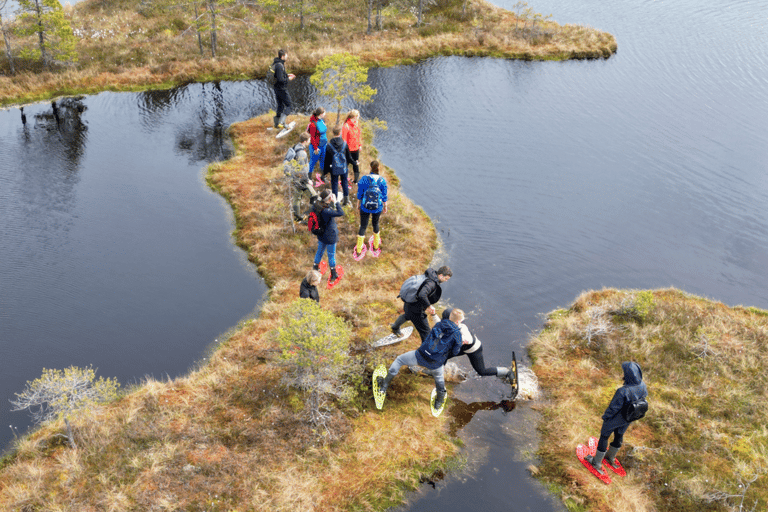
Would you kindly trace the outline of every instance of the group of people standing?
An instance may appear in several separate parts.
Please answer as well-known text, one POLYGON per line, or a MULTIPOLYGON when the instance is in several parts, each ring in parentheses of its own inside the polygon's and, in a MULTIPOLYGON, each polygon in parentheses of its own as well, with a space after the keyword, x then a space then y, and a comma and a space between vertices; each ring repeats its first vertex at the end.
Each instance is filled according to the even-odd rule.
MULTIPOLYGON (((352 185, 356 185, 357 208, 360 216, 360 225, 353 255, 358 262, 369 249, 364 240, 368 224, 372 223, 373 233, 369 244, 371 256, 378 257, 381 251, 381 236, 380 215, 387 212, 388 192, 386 179, 380 175, 380 162, 371 160, 369 174, 360 178, 359 158, 363 144, 359 110, 349 110, 344 122, 331 128, 332 138, 328 139, 328 127, 325 122, 326 112, 322 106, 312 111, 306 131, 300 134, 298 142, 287 151, 284 160, 284 173, 292 178, 292 211, 295 222, 308 221, 310 230, 317 237, 318 246, 313 263, 313 270, 308 272, 300 287, 300 296, 319 300, 318 286, 324 273, 320 267, 324 254, 327 254, 329 273, 328 288, 333 287, 343 276, 337 269, 336 249, 340 234, 335 220, 345 214, 343 207, 351 206, 354 201, 350 199, 352 185), (301 209, 303 200, 309 200, 311 208, 307 219, 301 209), (352 166, 352 179, 348 174, 352 166)), ((291 101, 287 89, 287 83, 295 77, 284 70, 287 52, 281 49, 271 66, 274 71, 274 86, 277 108, 274 122, 276 129, 288 126, 286 119, 291 110, 291 101)))

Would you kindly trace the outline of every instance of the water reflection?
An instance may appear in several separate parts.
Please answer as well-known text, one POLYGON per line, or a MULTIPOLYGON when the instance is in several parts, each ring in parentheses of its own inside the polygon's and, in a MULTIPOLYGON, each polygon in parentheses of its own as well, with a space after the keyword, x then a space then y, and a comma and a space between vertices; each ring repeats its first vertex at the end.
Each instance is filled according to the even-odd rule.
POLYGON ((456 436, 458 432, 471 422, 477 412, 484 411, 493 411, 500 410, 505 414, 512 412, 516 406, 515 400, 502 400, 498 402, 487 401, 479 402, 465 402, 457 398, 452 398, 450 407, 448 412, 451 417, 451 421, 449 426, 449 430, 452 436, 456 436))

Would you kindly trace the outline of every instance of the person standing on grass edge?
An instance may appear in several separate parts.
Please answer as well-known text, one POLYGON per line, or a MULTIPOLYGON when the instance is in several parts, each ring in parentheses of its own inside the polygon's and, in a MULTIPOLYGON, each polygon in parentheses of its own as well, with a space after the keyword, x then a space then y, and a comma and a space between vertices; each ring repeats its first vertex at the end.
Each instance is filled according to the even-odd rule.
POLYGON ((292 208, 295 221, 300 222, 304 220, 303 214, 300 210, 302 199, 306 197, 312 204, 315 200, 317 195, 309 179, 308 172, 308 162, 307 149, 310 137, 308 133, 304 132, 299 135, 299 142, 288 150, 284 159, 284 174, 292 180, 293 191, 292 196, 292 208))
POLYGON ((428 334, 418 349, 399 355, 389 368, 386 378, 378 376, 377 383, 381 395, 385 394, 391 381, 399 372, 400 368, 404 365, 412 366, 416 365, 424 367, 434 378, 437 392, 434 407, 437 410, 441 409, 447 393, 445 388, 444 371, 444 366, 448 357, 455 356, 459 354, 463 342, 461 332, 459 327, 464 318, 464 312, 459 309, 452 309, 449 318, 441 320, 428 334))
POLYGON ((337 125, 333 128, 333 137, 326 146, 325 158, 323 164, 323 175, 330 173, 332 190, 335 196, 338 192, 338 181, 341 181, 341 186, 343 194, 343 206, 349 205, 348 166, 352 161, 348 146, 340 136, 341 131, 341 127, 337 125))
POLYGON ((282 129, 286 127, 286 117, 291 111, 292 103, 287 88, 288 82, 296 77, 294 74, 288 74, 285 69, 285 63, 288 53, 281 48, 273 62, 273 66, 275 71, 275 82, 273 87, 277 102, 276 116, 273 119, 275 128, 282 129))
POLYGON ((375 160, 370 162, 370 174, 363 177, 358 184, 357 197, 359 202, 360 218, 360 226, 356 246, 352 255, 357 259, 363 257, 365 245, 364 238, 370 217, 374 234, 370 246, 371 253, 375 256, 379 255, 381 239, 379 221, 381 213, 387 213, 388 190, 386 180, 379 175, 379 162, 375 160))
POLYGON ((321 162, 321 168, 324 163, 327 143, 327 128, 325 124, 324 119, 326 113, 324 107, 318 107, 312 114, 310 118, 308 129, 310 136, 311 151, 310 156, 310 160, 308 173, 311 180, 317 162, 321 162))
POLYGON ((338 280, 338 275, 336 269, 336 260, 335 256, 338 237, 338 229, 336 225, 335 218, 345 215, 340 203, 336 202, 334 207, 335 196, 328 189, 321 191, 320 200, 315 202, 314 207, 319 217, 322 217, 322 223, 324 230, 321 234, 317 235, 318 239, 318 249, 314 261, 313 270, 319 270, 319 265, 322 260, 323 255, 327 250, 328 262, 331 272, 329 281, 333 283, 338 280))
POLYGON ((360 122, 360 114, 358 110, 354 109, 349 112, 343 125, 341 134, 342 138, 347 144, 352 158, 353 176, 353 182, 358 184, 359 178, 359 155, 362 144, 362 140, 360 122))
POLYGON ((625 407, 633 401, 647 398, 648 393, 646 385, 643 381, 641 368, 637 363, 626 361, 622 363, 624 385, 617 389, 608 407, 602 416, 603 422, 595 456, 583 457, 587 462, 591 463, 597 472, 604 476, 602 465, 603 459, 614 468, 618 467, 614 461, 618 449, 622 446, 623 436, 631 422, 624 418, 625 407), (614 437, 609 449, 608 440, 612 433, 614 437))
POLYGON ((404 302, 404 313, 397 318, 394 324, 391 325, 391 330, 396 336, 401 337, 400 326, 407 321, 410 320, 419 334, 422 341, 426 338, 430 331, 427 319, 427 314, 434 315, 435 311, 433 304, 439 301, 442 293, 441 284, 449 280, 452 276, 452 270, 447 266, 442 266, 436 271, 430 268, 425 271, 425 279, 417 291, 415 300, 412 302, 404 302))

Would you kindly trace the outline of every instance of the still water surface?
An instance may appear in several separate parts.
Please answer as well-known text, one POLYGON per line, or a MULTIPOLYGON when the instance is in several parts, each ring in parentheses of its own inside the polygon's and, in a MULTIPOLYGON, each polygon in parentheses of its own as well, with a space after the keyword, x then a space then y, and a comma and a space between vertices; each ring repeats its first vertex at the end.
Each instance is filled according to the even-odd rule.
MULTIPOLYGON (((370 83, 379 91, 373 104, 362 107, 364 117, 380 117, 390 126, 375 139, 384 163, 398 171, 405 192, 436 221, 446 247, 440 259, 455 270, 443 297, 471 313, 469 322, 484 342, 487 365, 507 365, 513 350, 521 357, 528 335, 541 325, 541 313, 569 304, 581 291, 600 287, 647 288, 671 286, 726 302, 768 308, 768 215, 768 4, 754 0, 724 4, 710 0, 615 2, 548 0, 534 2, 533 7, 560 22, 588 24, 616 35, 620 51, 609 60, 561 63, 442 58, 412 66, 370 71, 370 83)), ((264 288, 227 235, 231 227, 227 206, 201 182, 204 163, 227 155, 222 128, 269 109, 272 98, 263 83, 194 85, 168 92, 141 94, 103 94, 83 99, 86 109, 79 117, 88 130, 51 128, 49 119, 31 119, 50 110, 46 104, 27 108, 27 127, 21 126, 19 110, 0 111, 0 249, 2 402, 45 367, 94 364, 102 374, 128 379, 182 373, 201 356, 206 345, 256 307, 264 288)), ((490 507, 505 510, 561 510, 526 472, 535 414, 525 402, 508 412, 498 405, 506 390, 494 379, 472 379, 454 390, 472 473, 452 477, 416 493, 408 509, 458 511, 490 507)), ((317 103, 307 80, 296 80, 291 92, 300 110, 307 111, 317 103)))

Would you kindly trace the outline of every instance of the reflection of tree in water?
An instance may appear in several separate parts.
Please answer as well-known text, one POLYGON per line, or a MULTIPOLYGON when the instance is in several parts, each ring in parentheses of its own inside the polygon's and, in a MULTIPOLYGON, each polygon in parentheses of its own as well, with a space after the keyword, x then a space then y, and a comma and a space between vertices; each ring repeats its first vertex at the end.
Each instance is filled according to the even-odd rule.
POLYGON ((188 98, 188 85, 182 85, 171 89, 161 90, 151 90, 142 92, 137 94, 137 103, 141 116, 141 123, 147 129, 152 130, 167 116, 176 111, 181 104, 188 98))
POLYGON ((516 406, 516 402, 512 400, 502 400, 499 402, 479 402, 467 403, 455 398, 451 400, 449 411, 451 418, 451 422, 449 426, 450 435, 454 436, 471 421, 475 414, 480 411, 492 411, 500 409, 506 414, 514 410, 516 406))
POLYGON ((201 84, 202 89, 200 95, 200 106, 197 110, 197 120, 181 127, 176 137, 176 147, 180 152, 188 154, 193 161, 201 161, 210 162, 223 160, 229 158, 231 151, 226 134, 226 109, 222 87, 220 82, 201 84))
POLYGON ((62 155, 66 162, 65 168, 72 172, 76 171, 84 152, 86 140, 87 125, 82 121, 82 115, 87 108, 82 101, 83 96, 66 98, 52 102, 50 110, 45 110, 34 114, 35 138, 29 133, 26 121, 26 117, 22 109, 22 123, 24 127, 25 140, 29 143, 40 142, 46 147, 40 148, 44 154, 54 158, 62 155))

